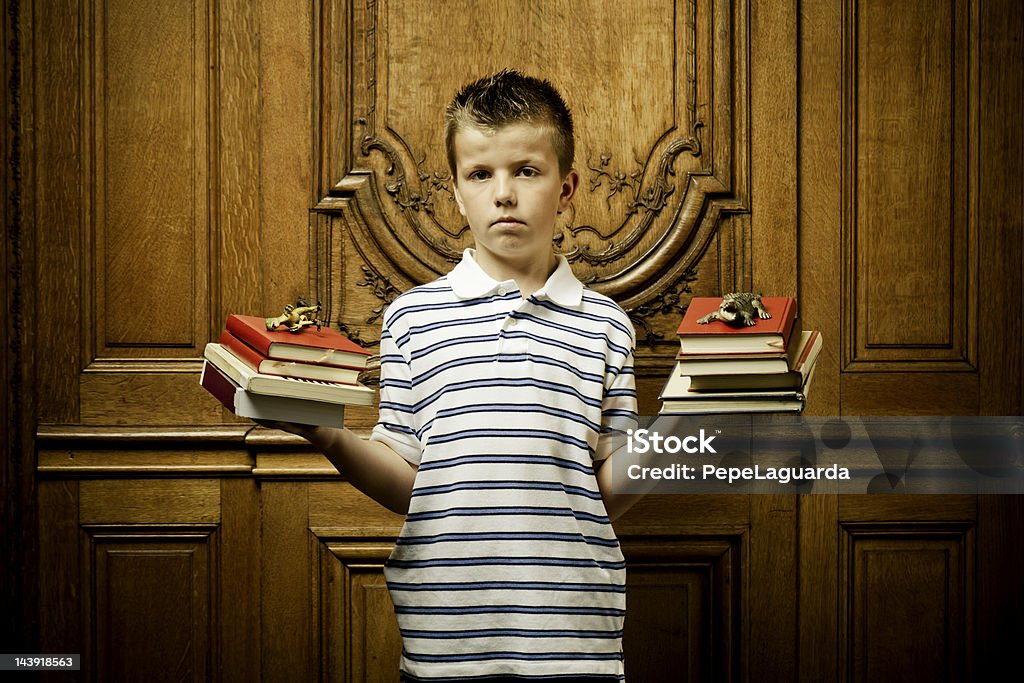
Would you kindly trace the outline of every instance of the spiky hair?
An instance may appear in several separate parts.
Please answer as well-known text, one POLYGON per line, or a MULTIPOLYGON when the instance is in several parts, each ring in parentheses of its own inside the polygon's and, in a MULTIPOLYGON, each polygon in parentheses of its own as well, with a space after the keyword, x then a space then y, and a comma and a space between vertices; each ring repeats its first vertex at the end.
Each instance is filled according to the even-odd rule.
POLYGON ((505 69, 465 85, 447 107, 445 114, 445 142, 448 161, 453 178, 457 178, 455 151, 455 136, 461 129, 471 126, 490 132, 515 123, 529 123, 549 128, 561 175, 565 176, 572 167, 574 156, 574 133, 571 113, 561 95, 549 81, 525 75, 513 69, 505 69))

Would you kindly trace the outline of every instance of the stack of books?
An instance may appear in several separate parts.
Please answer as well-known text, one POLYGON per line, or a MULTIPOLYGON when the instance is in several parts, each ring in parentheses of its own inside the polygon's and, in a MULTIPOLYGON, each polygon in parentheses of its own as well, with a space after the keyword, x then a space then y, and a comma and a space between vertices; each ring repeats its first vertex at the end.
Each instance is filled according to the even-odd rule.
POLYGON ((308 328, 294 334, 284 329, 268 330, 265 318, 232 314, 217 342, 206 345, 200 383, 233 413, 242 417, 316 425, 344 427, 344 405, 370 406, 375 398, 375 391, 357 382, 359 373, 366 368, 370 353, 337 331, 325 327, 319 330, 308 328))
POLYGON ((678 328, 680 347, 674 368, 660 396, 663 414, 762 413, 799 413, 803 409, 817 359, 822 347, 822 338, 819 330, 802 330, 798 321, 796 300, 792 297, 762 297, 762 304, 773 317, 757 320, 754 326, 735 327, 719 320, 701 324, 697 320, 718 308, 722 300, 716 297, 695 297, 690 303, 678 328))

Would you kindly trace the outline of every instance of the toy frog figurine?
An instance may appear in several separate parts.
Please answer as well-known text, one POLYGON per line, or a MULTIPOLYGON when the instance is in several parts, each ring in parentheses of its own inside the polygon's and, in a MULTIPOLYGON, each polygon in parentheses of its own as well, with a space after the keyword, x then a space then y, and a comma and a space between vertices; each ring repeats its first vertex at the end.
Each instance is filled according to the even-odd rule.
POLYGON ((266 326, 268 330, 273 330, 282 325, 286 325, 289 332, 298 334, 304 328, 311 325, 316 325, 318 332, 324 324, 319 320, 310 316, 320 311, 322 306, 319 301, 314 305, 310 305, 300 296, 295 305, 289 304, 285 305, 282 315, 266 319, 266 326))
POLYGON ((762 303, 760 294, 745 292, 741 293, 733 292, 724 295, 718 310, 713 311, 697 320, 698 324, 706 324, 712 321, 721 321, 736 327, 751 326, 756 324, 757 318, 768 319, 772 317, 762 303))

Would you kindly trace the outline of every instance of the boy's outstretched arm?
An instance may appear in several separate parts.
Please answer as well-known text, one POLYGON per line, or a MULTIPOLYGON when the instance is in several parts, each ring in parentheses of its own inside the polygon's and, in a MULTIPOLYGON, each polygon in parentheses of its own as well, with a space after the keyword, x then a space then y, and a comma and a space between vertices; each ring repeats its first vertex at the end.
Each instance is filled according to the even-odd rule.
POLYGON ((304 438, 328 458, 331 463, 353 486, 393 512, 407 514, 417 469, 383 442, 363 439, 347 429, 304 425, 258 420, 261 425, 294 433, 304 438))
POLYGON ((614 454, 602 461, 596 473, 597 481, 609 520, 613 522, 623 514, 642 498, 645 494, 636 494, 618 493, 613 490, 612 475, 614 454))

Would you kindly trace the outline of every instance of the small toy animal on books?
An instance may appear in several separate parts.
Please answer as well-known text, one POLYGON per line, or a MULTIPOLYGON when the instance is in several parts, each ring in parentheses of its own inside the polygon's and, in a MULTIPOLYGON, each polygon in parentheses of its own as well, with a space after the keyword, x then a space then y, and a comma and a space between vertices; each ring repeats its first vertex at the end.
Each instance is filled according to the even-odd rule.
POLYGON ((733 292, 724 295, 718 310, 712 312, 698 319, 698 324, 706 324, 712 321, 721 321, 737 327, 752 326, 756 324, 756 318, 768 319, 773 316, 767 311, 762 303, 760 294, 745 292, 741 293, 733 292))
POLYGON ((316 325, 318 332, 324 324, 319 320, 310 316, 320 311, 322 306, 319 301, 314 305, 310 305, 300 296, 295 305, 289 304, 285 305, 282 316, 266 319, 266 326, 268 330, 273 330, 282 325, 286 325, 289 332, 297 333, 307 326, 316 325))

